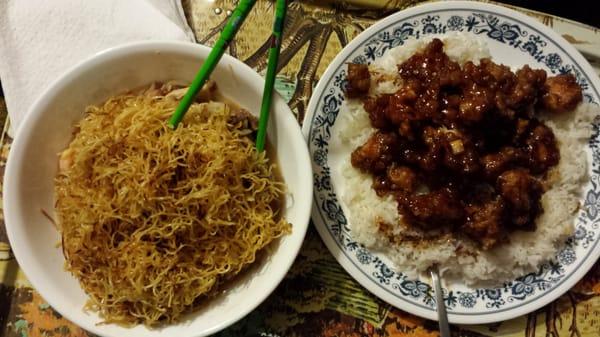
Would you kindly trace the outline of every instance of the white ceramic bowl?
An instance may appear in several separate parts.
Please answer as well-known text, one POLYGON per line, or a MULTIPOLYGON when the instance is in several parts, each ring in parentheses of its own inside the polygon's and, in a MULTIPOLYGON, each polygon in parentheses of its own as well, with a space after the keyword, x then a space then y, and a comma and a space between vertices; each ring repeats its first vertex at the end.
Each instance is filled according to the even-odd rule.
MULTIPOLYGON (((292 232, 275 244, 267 259, 240 279, 226 292, 187 316, 182 322, 157 329, 149 329, 142 325, 127 329, 114 324, 97 325, 101 320, 96 313, 83 311, 87 297, 74 277, 64 269, 64 256, 56 245, 61 237, 50 221, 42 214, 41 210, 53 212, 53 179, 57 172, 57 155, 70 141, 73 124, 83 117, 85 107, 91 104, 99 103, 116 94, 157 81, 178 80, 191 81, 210 48, 196 44, 172 42, 142 42, 119 47, 102 52, 79 64, 51 85, 33 105, 19 129, 12 145, 4 178, 4 212, 7 231, 11 246, 17 261, 31 283, 50 305, 65 317, 87 330, 98 335, 119 337, 126 336, 205 336, 216 332, 232 324, 254 309, 276 288, 292 264, 301 246, 309 221, 312 191, 312 174, 309 156, 299 127, 289 108, 279 95, 274 96, 268 135, 276 150, 283 177, 287 185, 289 196, 285 217, 293 226, 292 232)), ((240 61, 225 54, 212 76, 223 94, 254 113, 259 112, 264 82, 261 76, 240 61)))

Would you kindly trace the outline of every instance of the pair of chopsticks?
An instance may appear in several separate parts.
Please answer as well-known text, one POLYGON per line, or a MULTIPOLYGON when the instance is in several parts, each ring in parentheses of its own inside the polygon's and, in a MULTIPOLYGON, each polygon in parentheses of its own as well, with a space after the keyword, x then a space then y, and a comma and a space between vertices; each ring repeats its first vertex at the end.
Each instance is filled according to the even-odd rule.
MULTIPOLYGON (((236 34, 241 25, 257 0, 240 0, 238 5, 231 15, 231 16, 213 47, 206 60, 195 77, 186 93, 168 122, 169 127, 175 129, 186 113, 193 101, 196 95, 204 85, 225 51, 225 50, 236 34)), ((268 56, 268 63, 261 107, 256 144, 256 150, 261 153, 264 149, 266 137, 266 132, 271 104, 277 66, 281 44, 281 40, 286 12, 287 4, 287 0, 276 0, 275 17, 268 56)))

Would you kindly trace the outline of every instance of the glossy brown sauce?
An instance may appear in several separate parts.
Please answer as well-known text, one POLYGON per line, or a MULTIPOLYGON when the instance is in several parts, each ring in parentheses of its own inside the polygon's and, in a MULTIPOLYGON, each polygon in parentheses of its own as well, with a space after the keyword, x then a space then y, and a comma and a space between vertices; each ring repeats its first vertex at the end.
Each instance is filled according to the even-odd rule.
MULTIPOLYGON (((582 99, 581 89, 571 74, 548 77, 545 71, 533 69, 526 65, 515 72, 488 59, 481 60, 479 64, 468 62, 461 67, 444 53, 442 40, 434 39, 425 49, 398 65, 398 76, 403 83, 395 93, 369 96, 370 74, 367 65, 349 64, 346 92, 348 97, 361 99, 368 114, 371 124, 376 130, 366 142, 351 153, 352 166, 373 176, 373 187, 379 196, 392 195, 398 203, 398 210, 407 225, 427 232, 435 232, 439 238, 450 233, 469 236, 486 250, 505 240, 508 233, 517 230, 535 230, 535 220, 543 210, 540 201, 544 190, 543 183, 548 170, 557 165, 561 157, 553 131, 538 118, 541 111, 558 114, 573 110, 582 99)), ((384 226, 379 226, 382 232, 391 232, 384 226)))

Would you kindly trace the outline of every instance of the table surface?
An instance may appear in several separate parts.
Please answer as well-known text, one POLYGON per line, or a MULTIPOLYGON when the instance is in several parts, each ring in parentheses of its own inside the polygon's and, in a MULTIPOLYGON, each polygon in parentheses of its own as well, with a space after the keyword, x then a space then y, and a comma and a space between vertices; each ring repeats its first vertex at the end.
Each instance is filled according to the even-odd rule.
MULTIPOLYGON (((383 302, 356 283, 336 262, 311 226, 300 254, 287 277, 272 295, 257 309, 240 322, 217 335, 223 337, 261 336, 352 337, 433 337, 438 336, 437 323, 416 317, 383 302)), ((346 0, 346 5, 324 5, 322 1, 290 3, 288 18, 292 23, 287 31, 281 57, 284 66, 278 74, 276 88, 285 99, 301 123, 314 84, 346 42, 379 19, 395 11, 414 4, 417 0, 346 0), (383 4, 387 8, 365 10, 362 6, 379 7, 383 4)), ((585 278, 569 292, 544 308, 519 318, 500 323, 475 326, 452 326, 453 336, 472 337, 600 337, 600 263, 597 263, 585 278)), ((0 211, 0 337, 52 337, 56 336, 83 337, 91 335, 64 319, 50 307, 30 285, 11 254, 0 211)), ((268 41, 270 26, 261 23, 262 18, 273 16, 271 2, 259 1, 235 41, 230 46, 228 52, 263 73, 266 65, 266 54, 259 48, 268 41)), ((183 0, 188 21, 199 43, 212 45, 223 22, 236 1, 232 0, 183 0)), ((542 13, 519 9, 552 27, 577 47, 600 73, 600 32, 592 27, 542 13)), ((11 140, 6 133, 8 123, 6 109, 0 90, 0 178, 3 174, 11 140)))

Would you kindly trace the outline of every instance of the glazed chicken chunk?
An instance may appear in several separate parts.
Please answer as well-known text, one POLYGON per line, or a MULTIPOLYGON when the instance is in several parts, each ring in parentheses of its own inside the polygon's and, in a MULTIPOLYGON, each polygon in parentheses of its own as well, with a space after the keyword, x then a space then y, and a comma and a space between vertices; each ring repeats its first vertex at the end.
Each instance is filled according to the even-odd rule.
POLYGON ((577 83, 575 77, 571 74, 564 74, 548 78, 544 86, 544 94, 542 97, 543 106, 551 112, 559 113, 572 110, 581 102, 583 97, 581 88, 577 83))

